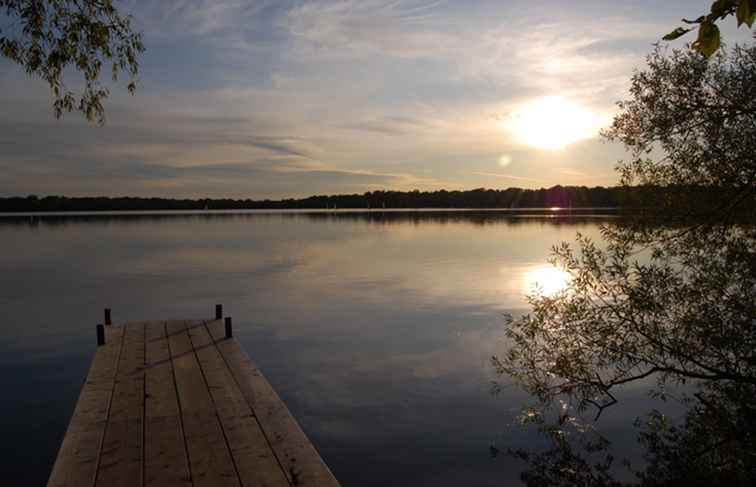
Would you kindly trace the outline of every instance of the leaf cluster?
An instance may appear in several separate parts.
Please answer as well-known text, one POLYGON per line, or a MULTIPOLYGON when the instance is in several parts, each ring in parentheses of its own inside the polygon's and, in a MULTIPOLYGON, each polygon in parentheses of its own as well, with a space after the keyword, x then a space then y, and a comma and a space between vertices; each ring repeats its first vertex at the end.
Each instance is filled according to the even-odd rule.
POLYGON ((668 50, 658 47, 647 57, 647 69, 635 73, 631 78, 630 98, 618 103, 619 111, 612 124, 603 134, 608 140, 622 142, 629 151, 630 158, 618 164, 622 185, 647 185, 670 188, 676 187, 682 190, 664 192, 665 201, 658 199, 651 202, 656 206, 694 211, 699 197, 685 198, 692 195, 691 188, 704 186, 715 190, 720 201, 707 200, 706 205, 721 206, 733 211, 752 201, 756 175, 756 101, 752 95, 756 90, 756 46, 735 46, 730 53, 722 52, 707 61, 687 50, 668 50))
POLYGON ((507 331, 513 346, 504 360, 497 362, 498 369, 515 377, 545 404, 566 394, 575 399, 578 412, 594 406, 598 413, 616 402, 612 391, 618 386, 652 376, 661 384, 691 381, 734 381, 756 386, 756 304, 753 299, 756 286, 756 232, 753 228, 723 227, 692 231, 681 237, 677 229, 659 227, 639 236, 636 231, 620 228, 606 229, 607 248, 603 249, 587 238, 578 237, 578 252, 565 242, 554 248, 555 263, 565 269, 572 277, 569 289, 554 296, 530 295, 532 313, 514 322, 507 331), (638 243, 652 240, 656 242, 643 260, 635 256, 638 243))
POLYGON ((510 455, 528 464, 530 468, 521 473, 521 479, 526 485, 539 487, 554 486, 597 487, 619 487, 623 485, 614 479, 612 470, 615 458, 608 452, 609 442, 593 429, 577 422, 571 422, 565 426, 556 427, 541 419, 535 419, 540 434, 546 438, 550 446, 544 451, 534 452, 523 449, 509 450, 510 455))
POLYGON ((647 467, 637 475, 642 486, 657 487, 674 485, 685 486, 708 486, 713 485, 746 486, 753 485, 756 474, 756 407, 753 403, 754 388, 740 384, 711 384, 697 393, 683 422, 679 425, 672 424, 666 417, 657 411, 652 411, 641 426, 639 441, 645 447, 647 467))
POLYGON ((43 79, 50 87, 54 100, 53 105, 55 116, 59 118, 63 113, 78 110, 90 121, 104 122, 103 100, 109 95, 109 90, 100 80, 101 71, 108 66, 112 80, 116 81, 123 71, 129 76, 128 91, 133 94, 136 88, 138 69, 138 55, 144 51, 141 34, 132 29, 131 18, 119 13, 112 0, 0 0, 0 15, 4 15, 5 24, 0 24, 0 54, 24 67, 28 74, 43 79), (71 68, 83 76, 83 88, 78 92, 64 84, 64 75, 71 68))
MULTIPOLYGON (((756 0, 717 0, 713 2, 709 13, 701 16, 694 20, 683 19, 682 22, 689 25, 698 25, 698 33, 697 38, 690 47, 707 58, 716 52, 721 46, 721 33, 716 23, 733 14, 737 17, 738 28, 744 24, 751 28, 756 18, 756 0)), ((675 40, 693 30, 695 27, 679 27, 662 38, 668 41, 675 40)))

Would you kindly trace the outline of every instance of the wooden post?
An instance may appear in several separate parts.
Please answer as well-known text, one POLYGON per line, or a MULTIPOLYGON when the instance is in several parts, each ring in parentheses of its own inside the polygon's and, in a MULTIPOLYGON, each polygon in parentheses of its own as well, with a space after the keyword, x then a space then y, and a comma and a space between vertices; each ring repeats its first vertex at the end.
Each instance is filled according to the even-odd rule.
POLYGON ((103 324, 97 324, 96 326, 97 342, 97 346, 101 346, 105 344, 105 332, 103 324))
POLYGON ((105 308, 104 313, 104 321, 105 325, 110 325, 112 324, 111 317, 111 309, 109 308, 105 308))
POLYGON ((215 319, 218 320, 222 319, 223 318, 222 305, 220 304, 216 304, 215 307, 215 319))
POLYGON ((232 321, 231 317, 226 317, 225 320, 225 336, 228 340, 229 339, 233 337, 232 325, 232 321))

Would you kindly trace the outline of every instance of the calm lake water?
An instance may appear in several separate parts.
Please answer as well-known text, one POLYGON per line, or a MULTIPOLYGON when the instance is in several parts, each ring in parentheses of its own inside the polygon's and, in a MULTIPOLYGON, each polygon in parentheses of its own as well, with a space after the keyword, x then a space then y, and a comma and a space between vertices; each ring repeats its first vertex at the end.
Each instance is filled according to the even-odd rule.
MULTIPOLYGON (((572 240, 578 231, 598 239, 600 218, 528 217, 494 212, 316 213, 249 213, 40 217, 0 217, 0 307, 3 319, 0 335, 0 468, 11 485, 44 485, 95 349, 95 328, 104 307, 113 307, 114 321, 211 317, 217 302, 234 318, 235 334, 287 404, 344 487, 399 485, 473 486, 516 485, 521 465, 506 456, 490 457, 490 445, 500 448, 539 445, 538 437, 516 425, 515 417, 528 398, 514 387, 506 387, 498 396, 491 395, 491 356, 506 350, 504 314, 527 311, 523 296, 536 276, 543 276, 550 247, 561 240, 572 240)), ((605 412, 600 428, 619 443, 620 452, 634 457, 632 419, 647 406, 642 389, 624 391, 625 407, 605 412)))

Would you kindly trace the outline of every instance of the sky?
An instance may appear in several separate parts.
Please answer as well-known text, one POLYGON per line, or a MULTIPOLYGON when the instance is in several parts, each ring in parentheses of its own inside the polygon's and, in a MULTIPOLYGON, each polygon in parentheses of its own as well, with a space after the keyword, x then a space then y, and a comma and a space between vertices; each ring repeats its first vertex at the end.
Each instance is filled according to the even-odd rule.
MULTIPOLYGON (((709 8, 711 0, 461 1, 314 0, 310 1, 131 0, 116 2, 122 12, 133 15, 134 28, 143 32, 145 45, 136 96, 127 95, 125 84, 115 85, 105 105, 107 121, 103 128, 86 122, 75 112, 55 121, 48 87, 5 59, 0 61, 0 195, 137 196, 266 198, 302 197, 314 194, 357 193, 381 189, 420 190, 524 187, 535 188, 556 185, 613 185, 618 181, 613 167, 624 154, 623 147, 601 140, 597 132, 611 121, 617 101, 626 97, 630 76, 661 37, 679 25, 680 17, 695 17, 709 8)), ((736 31, 733 19, 723 29, 727 42, 749 40, 747 29, 736 31)), ((67 73, 66 84, 76 86, 76 73, 67 73)))

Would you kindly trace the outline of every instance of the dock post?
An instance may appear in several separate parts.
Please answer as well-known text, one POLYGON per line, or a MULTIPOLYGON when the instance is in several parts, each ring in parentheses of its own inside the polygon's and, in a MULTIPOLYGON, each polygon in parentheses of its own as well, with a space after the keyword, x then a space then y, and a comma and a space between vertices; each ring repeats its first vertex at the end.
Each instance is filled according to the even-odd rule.
POLYGON ((101 346, 105 344, 105 333, 103 324, 97 324, 96 328, 97 340, 97 346, 101 346))
POLYGON ((112 324, 111 317, 111 309, 109 308, 105 308, 104 311, 104 321, 105 325, 110 325, 112 324))
POLYGON ((229 339, 233 337, 232 325, 232 321, 231 317, 226 317, 225 320, 225 336, 228 340, 229 339))
POLYGON ((222 305, 220 304, 216 304, 215 307, 215 319, 218 320, 222 319, 223 318, 222 305))

